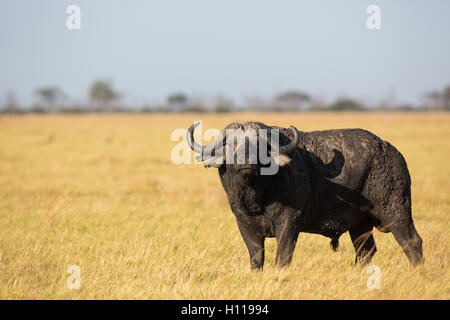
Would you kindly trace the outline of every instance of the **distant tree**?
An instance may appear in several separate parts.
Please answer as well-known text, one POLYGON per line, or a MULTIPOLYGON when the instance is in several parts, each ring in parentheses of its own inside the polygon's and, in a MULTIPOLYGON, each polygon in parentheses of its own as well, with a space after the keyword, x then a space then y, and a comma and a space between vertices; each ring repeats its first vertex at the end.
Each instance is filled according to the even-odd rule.
POLYGON ((442 96, 443 96, 443 106, 445 110, 450 110, 450 85, 444 89, 442 96))
POLYGON ((442 103, 443 101, 443 97, 441 93, 436 91, 432 91, 425 94, 425 108, 434 110, 437 109, 442 109, 443 107, 442 103))
POLYGON ((19 111, 19 104, 16 96, 14 92, 8 92, 6 95, 6 103, 4 107, 4 112, 11 113, 15 113, 19 111))
POLYGON ((91 100, 95 103, 102 109, 111 109, 111 103, 119 98, 120 95, 113 89, 111 81, 105 80, 96 80, 91 84, 89 91, 89 96, 91 100))
POLYGON ((409 111, 418 110, 414 107, 415 106, 407 103, 403 103, 405 104, 400 104, 395 106, 395 110, 405 111, 409 111))
POLYGON ((353 111, 364 110, 363 106, 358 102, 354 100, 347 98, 340 98, 328 107, 329 110, 336 111, 353 111))
POLYGON ((253 96, 245 97, 245 101, 244 108, 245 110, 254 111, 266 111, 270 108, 270 104, 267 100, 262 97, 255 95, 253 96))
POLYGON ((424 107, 427 109, 438 110, 450 110, 450 85, 449 85, 441 91, 432 91, 425 94, 425 103, 424 107))
POLYGON ((304 93, 297 91, 289 91, 275 97, 273 107, 275 110, 284 111, 295 111, 309 109, 311 106, 311 97, 304 93))
POLYGON ((183 111, 188 112, 207 112, 208 110, 209 109, 207 104, 202 97, 193 97, 195 98, 191 98, 189 103, 187 104, 185 109, 181 110, 183 111))
POLYGON ((188 99, 186 95, 182 93, 178 92, 176 93, 170 94, 167 98, 167 102, 168 108, 172 111, 180 111, 186 108, 188 99))
POLYGON ((62 103, 65 97, 65 94, 57 87, 42 87, 44 88, 40 88, 36 89, 35 93, 38 97, 39 101, 38 105, 40 106, 47 111, 55 111, 58 104, 62 103))
POLYGON ((171 111, 180 111, 186 108, 188 100, 186 95, 178 92, 179 93, 175 93, 171 94, 167 97, 167 101, 168 107, 171 111))
POLYGON ((231 112, 233 109, 234 108, 232 100, 229 99, 220 95, 216 97, 215 98, 213 104, 213 111, 223 113, 227 112, 231 112))

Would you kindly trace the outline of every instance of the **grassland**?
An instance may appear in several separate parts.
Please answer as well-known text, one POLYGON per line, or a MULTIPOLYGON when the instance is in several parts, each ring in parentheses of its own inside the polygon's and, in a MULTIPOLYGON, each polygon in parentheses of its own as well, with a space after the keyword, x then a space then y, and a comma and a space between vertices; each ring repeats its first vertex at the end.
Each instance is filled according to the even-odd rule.
POLYGON ((450 165, 450 113, 363 113, 259 114, 238 113, 218 115, 194 114, 172 115, 92 115, 0 116, 0 299, 332 299, 450 299, 449 257, 450 165), (219 182, 217 170, 204 168, 200 165, 174 165, 171 161, 171 150, 177 143, 169 139, 175 128, 186 128, 195 120, 203 120, 203 129, 215 127, 221 128, 230 121, 252 119, 278 125, 295 125, 301 130, 358 127, 370 130, 397 147, 405 156, 412 176, 413 216, 418 230, 424 241, 425 264, 411 270, 405 256, 391 234, 375 233, 378 251, 372 262, 381 269, 381 289, 369 290, 365 284, 369 276, 366 267, 353 267, 354 251, 348 235, 343 235, 339 251, 335 253, 330 249, 328 238, 301 233, 291 267, 280 270, 274 266, 275 240, 266 240, 266 264, 263 272, 250 272, 247 252, 219 182), (81 270, 81 290, 69 290, 66 285, 68 265, 78 265, 81 270))

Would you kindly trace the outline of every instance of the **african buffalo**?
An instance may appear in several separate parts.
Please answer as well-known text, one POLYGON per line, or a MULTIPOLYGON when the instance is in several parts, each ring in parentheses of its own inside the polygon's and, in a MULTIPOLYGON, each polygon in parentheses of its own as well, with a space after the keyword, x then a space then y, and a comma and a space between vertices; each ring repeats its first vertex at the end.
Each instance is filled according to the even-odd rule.
MULTIPOLYGON (((299 131, 295 128, 271 127, 259 122, 235 123, 228 125, 214 142, 207 146, 199 145, 193 138, 196 123, 187 130, 187 142, 205 163, 205 167, 218 167, 221 182, 226 193, 230 207, 236 218, 238 226, 249 252, 251 267, 255 269, 262 268, 264 263, 264 241, 266 237, 275 237, 277 241, 276 263, 280 266, 287 266, 291 261, 299 232, 315 233, 331 238, 331 247, 336 251, 339 237, 348 230, 357 255, 354 263, 368 263, 377 250, 372 233, 374 227, 383 232, 391 232, 414 267, 423 261, 421 238, 415 228, 411 213, 410 177, 406 162, 398 150, 372 133, 361 129, 346 129, 306 132, 299 131), (230 161, 233 157, 226 157, 223 149, 236 153, 237 147, 228 141, 234 141, 238 131, 245 134, 250 131, 255 132, 260 145, 267 143, 267 154, 278 166, 276 174, 261 174, 261 168, 267 168, 268 164, 261 162, 259 153, 256 161, 250 161, 249 151, 243 161, 230 161), (279 137, 275 144, 271 139, 274 131, 279 137)), ((247 136, 244 140, 244 147, 250 150, 252 143, 247 136)))

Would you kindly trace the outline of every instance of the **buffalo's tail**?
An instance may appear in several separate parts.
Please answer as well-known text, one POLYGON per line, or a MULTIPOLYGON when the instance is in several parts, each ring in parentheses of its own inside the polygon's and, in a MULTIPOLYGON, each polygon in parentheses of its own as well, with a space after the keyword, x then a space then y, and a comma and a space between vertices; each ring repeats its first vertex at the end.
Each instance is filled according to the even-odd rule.
POLYGON ((337 238, 332 238, 330 242, 330 245, 333 251, 337 251, 337 250, 339 246, 339 239, 337 238))

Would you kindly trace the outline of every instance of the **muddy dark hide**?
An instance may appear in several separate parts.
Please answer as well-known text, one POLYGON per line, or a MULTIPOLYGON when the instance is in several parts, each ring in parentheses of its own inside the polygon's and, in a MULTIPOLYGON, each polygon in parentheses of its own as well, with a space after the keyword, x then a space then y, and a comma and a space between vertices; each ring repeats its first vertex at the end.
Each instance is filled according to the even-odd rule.
MULTIPOLYGON (((372 232, 375 226, 384 232, 392 232, 413 266, 422 262, 422 241, 415 228, 411 214, 410 176, 404 158, 393 146, 367 131, 359 129, 344 129, 311 132, 300 132, 297 147, 289 153, 291 161, 280 167, 275 175, 263 175, 240 171, 233 165, 222 164, 219 168, 219 174, 231 208, 236 217, 238 226, 249 251, 251 268, 262 268, 264 263, 264 238, 274 236, 277 240, 276 263, 281 266, 287 266, 291 261, 299 233, 304 232, 320 234, 331 239, 331 246, 335 251, 338 247, 338 240, 341 235, 348 231, 355 249, 355 262, 368 263, 377 250, 372 232)), ((280 130, 280 146, 289 144, 295 137, 295 132, 291 129, 272 127, 280 130)), ((259 123, 249 123, 253 127, 260 125, 268 127, 259 123)))

